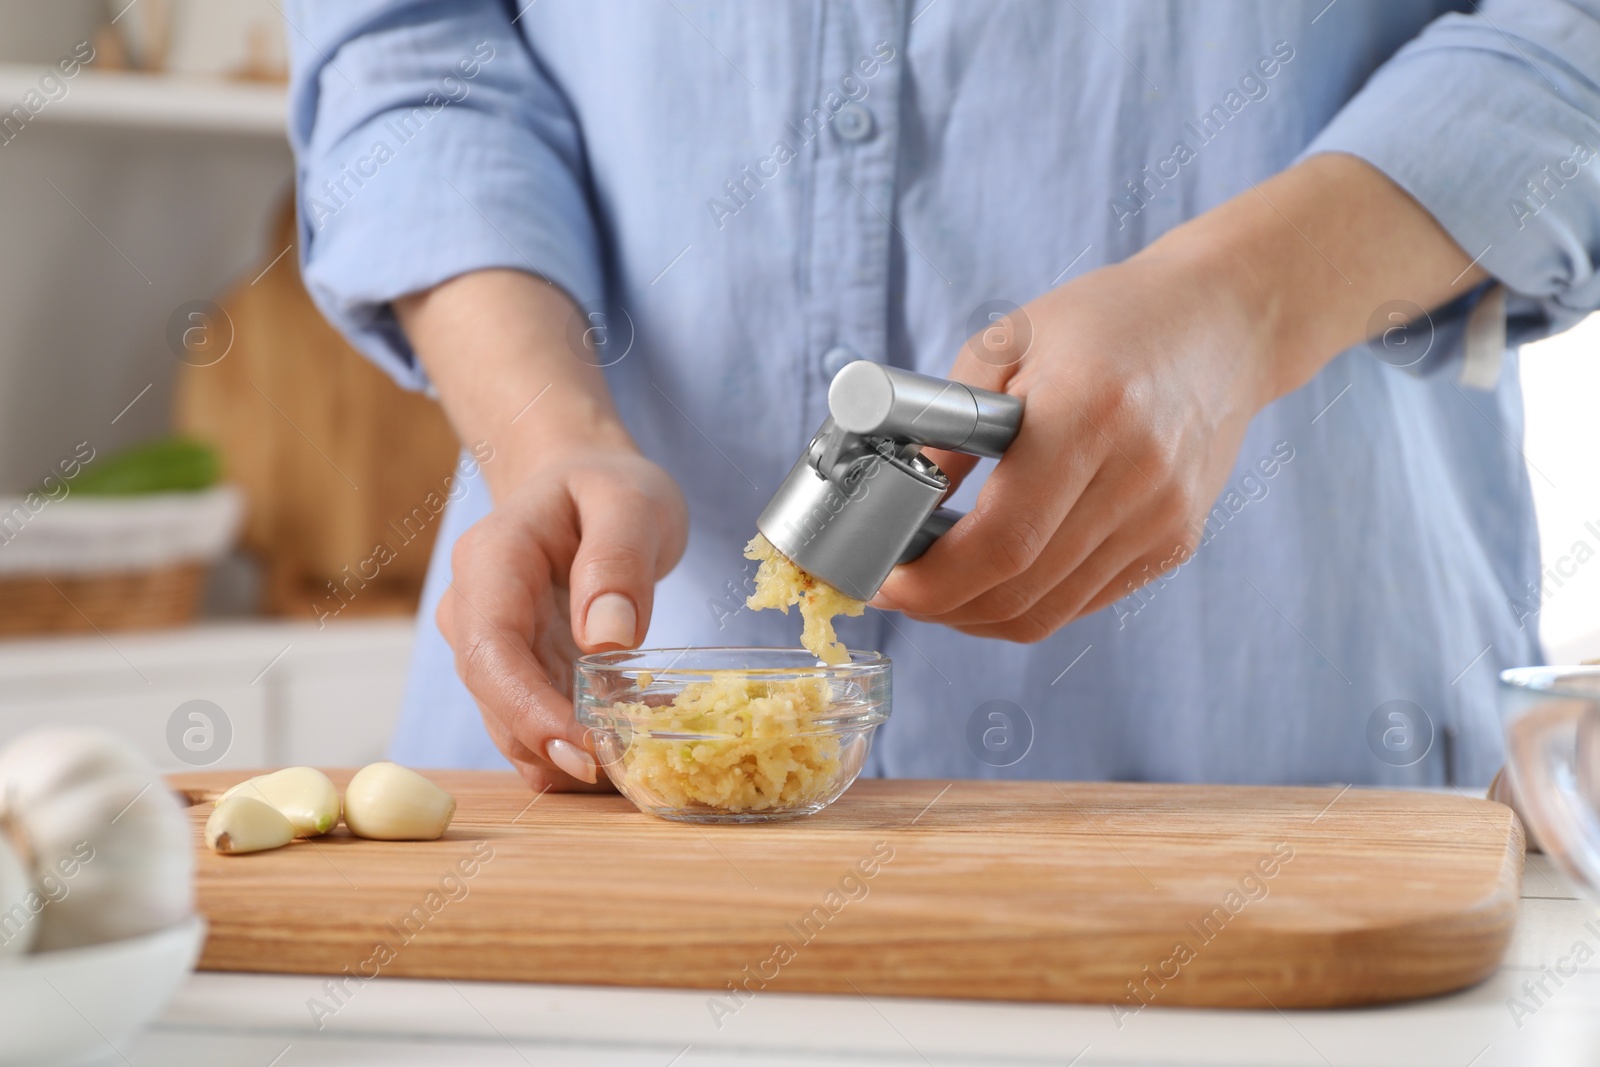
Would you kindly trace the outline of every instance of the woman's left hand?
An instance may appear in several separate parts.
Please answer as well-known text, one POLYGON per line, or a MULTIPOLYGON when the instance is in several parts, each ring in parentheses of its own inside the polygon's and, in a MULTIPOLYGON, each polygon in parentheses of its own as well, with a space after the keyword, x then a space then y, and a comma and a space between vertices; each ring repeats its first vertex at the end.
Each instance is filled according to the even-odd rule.
MULTIPOLYGON (((950 377, 1025 399, 1021 432, 984 485, 974 509, 914 563, 896 568, 872 604, 981 636, 1039 641, 1077 617, 1101 609, 1189 558, 1198 544, 1207 514, 1231 472, 1249 422, 1265 404, 1306 383, 1336 354, 1366 338, 1376 310, 1397 301, 1435 309, 1487 277, 1425 209, 1382 173, 1351 155, 1313 156, 1171 231, 1135 256, 1059 286, 966 343, 950 377)), ((957 481, 975 465, 968 455, 929 453, 957 481)))
MULTIPOLYGON (((1181 256, 1152 250, 1054 289, 968 341, 954 364, 952 379, 1024 398, 1024 415, 1019 435, 988 479, 973 510, 914 563, 896 569, 872 603, 980 636, 1037 642, 1078 616, 1105 606, 1186 559, 1196 546, 1206 514, 1229 475, 1249 421, 1272 396, 1257 322, 1238 298, 1181 256)), ((928 450, 930 457, 957 480, 976 463, 969 455, 928 450)))

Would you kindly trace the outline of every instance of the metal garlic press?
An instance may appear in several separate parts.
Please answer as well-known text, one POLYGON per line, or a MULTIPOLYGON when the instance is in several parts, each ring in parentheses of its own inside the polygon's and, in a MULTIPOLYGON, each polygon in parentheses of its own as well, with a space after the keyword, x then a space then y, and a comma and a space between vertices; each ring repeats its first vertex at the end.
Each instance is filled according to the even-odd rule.
POLYGON ((946 474, 920 451, 928 447, 999 458, 1019 432, 1022 402, 1014 397, 859 359, 843 367, 831 381, 828 396, 830 414, 757 520, 758 529, 776 549, 807 572, 859 600, 871 599, 895 565, 915 560, 962 515, 939 505, 952 484, 946 474))

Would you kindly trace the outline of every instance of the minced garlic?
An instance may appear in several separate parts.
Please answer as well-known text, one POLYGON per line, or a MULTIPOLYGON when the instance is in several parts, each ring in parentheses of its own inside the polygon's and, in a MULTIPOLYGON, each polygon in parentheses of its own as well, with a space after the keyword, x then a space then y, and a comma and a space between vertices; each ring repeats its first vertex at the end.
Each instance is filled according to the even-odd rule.
POLYGON ((713 671, 707 681, 689 683, 665 707, 632 702, 616 706, 632 722, 632 733, 620 762, 632 784, 655 795, 667 806, 684 810, 700 804, 729 812, 781 811, 821 801, 832 791, 841 769, 839 737, 822 731, 815 723, 830 707, 830 684, 825 678, 763 680, 738 670, 713 671), (662 735, 702 734, 707 737, 690 739, 662 735))
MULTIPOLYGON (((842 766, 840 737, 817 720, 830 710, 831 688, 827 677, 762 679, 758 673, 724 670, 710 672, 707 680, 688 683, 667 705, 622 702, 614 708, 632 724, 620 764, 630 783, 668 807, 683 810, 704 806, 732 813, 792 810, 825 801, 837 785, 842 766)), ((748 606, 753 609, 799 607, 803 622, 802 645, 826 665, 848 663, 849 651, 838 640, 831 620, 838 615, 861 616, 865 605, 804 572, 758 533, 745 548, 745 556, 760 563, 748 606)), ((655 681, 649 672, 640 672, 635 683, 641 692, 655 681)))
POLYGON ((836 615, 859 616, 864 613, 865 603, 849 596, 807 573, 775 549, 765 537, 758 533, 748 543, 744 552, 745 557, 760 563, 755 581, 755 589, 745 602, 750 609, 778 608, 787 614, 789 606, 798 604, 803 622, 801 645, 823 662, 832 666, 849 660, 848 650, 838 641, 832 621, 836 615))

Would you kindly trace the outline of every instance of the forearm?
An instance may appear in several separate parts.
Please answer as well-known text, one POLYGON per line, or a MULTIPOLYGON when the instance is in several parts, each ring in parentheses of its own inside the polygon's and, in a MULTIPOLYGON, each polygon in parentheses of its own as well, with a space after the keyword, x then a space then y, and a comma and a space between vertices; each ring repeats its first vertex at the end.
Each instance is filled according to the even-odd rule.
POLYGON ((580 654, 637 646, 648 628, 656 583, 678 561, 687 540, 687 512, 682 496, 667 472, 640 455, 611 402, 604 379, 584 341, 575 305, 556 286, 525 272, 497 270, 470 273, 397 302, 397 314, 458 432, 467 440, 487 440, 497 455, 484 469, 495 499, 493 511, 461 534, 453 548, 451 580, 436 612, 440 631, 455 651, 458 674, 476 699, 492 740, 534 789, 595 785, 599 774, 585 730, 574 721, 570 698, 571 664, 580 654))
POLYGON ((1307 383, 1333 356, 1379 331, 1372 329, 1374 312, 1391 301, 1405 301, 1430 311, 1477 285, 1487 276, 1423 207, 1380 172, 1351 155, 1325 154, 1312 157, 1164 235, 1139 255, 1165 257, 1187 264, 1210 285, 1267 357, 1259 383, 1263 404, 1307 383))
POLYGON ((484 467, 492 491, 501 499, 542 463, 561 458, 576 449, 635 448, 613 405, 602 372, 572 349, 568 328, 578 309, 560 289, 533 275, 513 270, 485 270, 463 275, 395 302, 396 314, 437 391, 451 423, 463 441, 486 441, 495 451, 496 461, 484 467))

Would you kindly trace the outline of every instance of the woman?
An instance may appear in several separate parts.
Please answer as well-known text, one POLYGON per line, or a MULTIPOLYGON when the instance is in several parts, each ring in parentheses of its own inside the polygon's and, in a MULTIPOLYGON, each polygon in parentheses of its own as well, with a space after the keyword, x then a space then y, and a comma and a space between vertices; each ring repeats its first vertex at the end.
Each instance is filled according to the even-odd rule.
POLYGON ((899 569, 844 640, 894 657, 897 706, 872 755, 876 774, 1288 782, 1484 783, 1501 759, 1492 695, 1497 671, 1541 658, 1527 603, 1539 572, 1513 347, 1600 307, 1600 3, 1580 2, 1222 4, 898 2, 350 2, 290 5, 303 270, 318 303, 361 349, 407 385, 434 389, 465 443, 483 448, 486 487, 454 503, 436 550, 395 758, 418 765, 515 766, 533 787, 584 788, 597 776, 565 691, 577 652, 648 645, 795 644, 794 620, 741 610, 755 517, 823 417, 830 375, 856 357, 942 375, 1024 398, 1023 431, 998 466, 938 457, 965 480, 952 503, 973 512, 916 563, 899 569))

